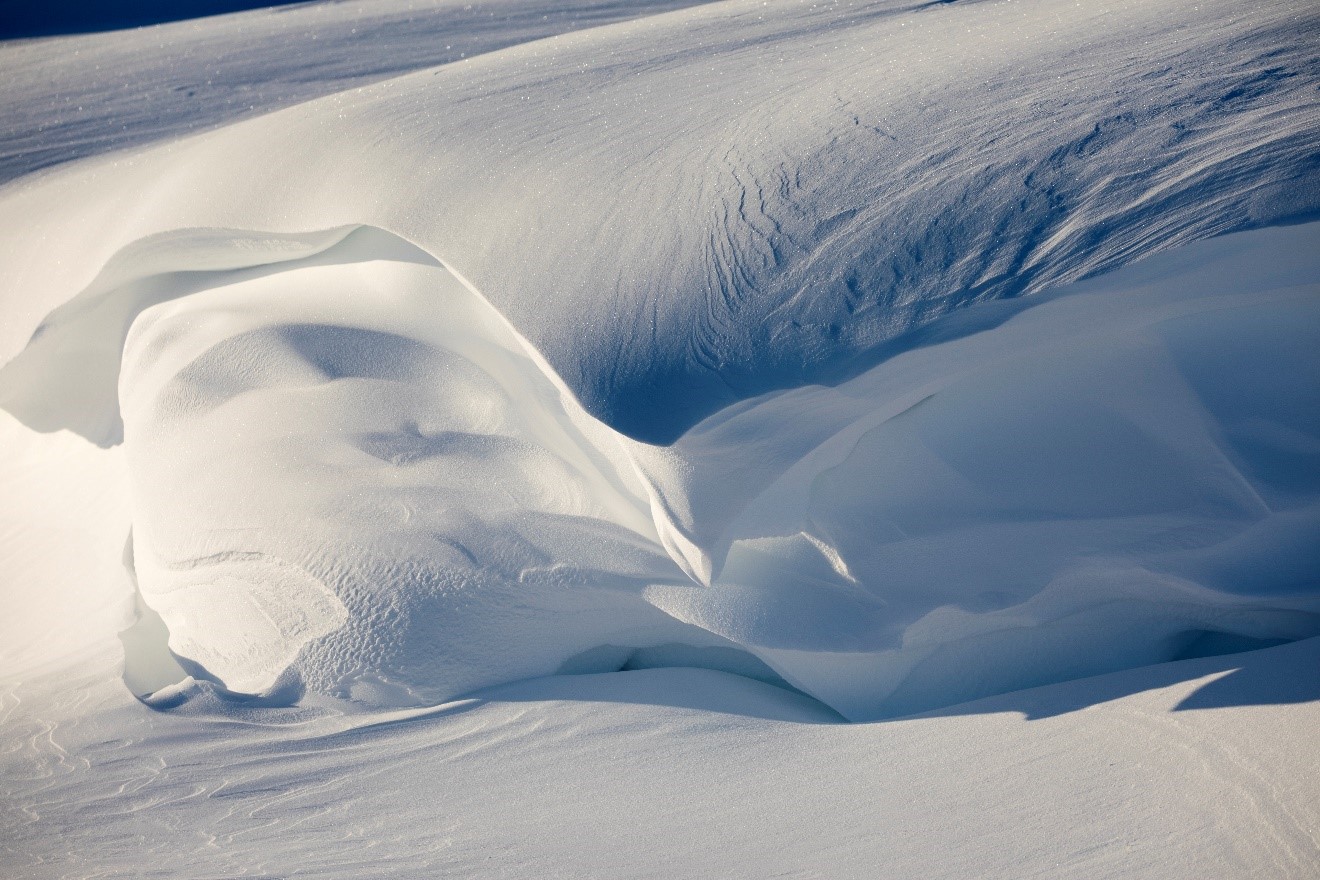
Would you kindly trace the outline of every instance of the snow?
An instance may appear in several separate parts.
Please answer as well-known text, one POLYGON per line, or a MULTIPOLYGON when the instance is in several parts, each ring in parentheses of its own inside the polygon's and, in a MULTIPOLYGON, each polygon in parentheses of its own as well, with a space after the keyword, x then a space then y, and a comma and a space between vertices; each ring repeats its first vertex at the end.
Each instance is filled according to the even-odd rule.
POLYGON ((63 704, 41 697, 52 685, 33 679, 7 689, 0 855, 19 877, 138 876, 153 868, 163 876, 488 877, 935 877, 1311 877, 1317 852, 1316 677, 1320 639, 1257 652, 1159 666, 999 697, 952 712, 879 724, 843 725, 767 685, 709 670, 665 669, 535 680, 430 709, 317 719, 185 715, 145 710, 91 665, 55 686, 71 695, 63 704))
POLYGON ((590 418, 544 361, 479 295, 420 251, 373 229, 322 237, 318 254, 250 268, 191 273, 186 295, 157 280, 130 283, 50 321, 16 367, 41 419, 56 401, 93 414, 58 372, 77 346, 123 358, 119 397, 134 504, 133 569, 145 603, 163 617, 173 652, 234 692, 310 691, 374 706, 433 704, 477 688, 558 671, 622 669, 633 651, 664 646, 743 650, 785 681, 854 720, 899 715, 1005 691, 1181 657, 1200 639, 1229 637, 1261 643, 1320 635, 1320 596, 1315 595, 1320 392, 1312 362, 1320 344, 1315 224, 1251 232, 1194 245, 1042 297, 960 312, 956 338, 897 356, 837 387, 810 386, 760 398, 704 421, 666 449, 640 444, 590 418), (142 290, 163 301, 140 312, 122 344, 102 301, 144 302, 142 290))
POLYGON ((1315 78, 1313 5, 1288 1, 1244 9, 1233 2, 943 4, 914 11, 891 2, 865 6, 785 3, 768 16, 762 3, 737 0, 537 40, 333 95, 139 153, 115 154, 12 188, 0 208, 0 224, 21 231, 0 244, 0 257, 24 296, 0 349, 15 354, 44 315, 82 290, 117 251, 151 236, 200 227, 303 235, 354 224, 379 227, 416 244, 464 277, 540 351, 591 414, 636 439, 665 443, 725 405, 769 390, 848 376, 907 343, 895 340, 970 301, 1038 292, 1164 248, 1317 211, 1315 78))
MULTIPOLYGON (((0 133, 0 182, 74 159, 157 142, 413 71, 581 28, 593 27, 690 5, 694 0, 573 0, 534 4, 513 0, 340 0, 332 2, 290 4, 256 11, 118 32, 0 43, 0 77, 10 85, 0 93, 0 114, 8 123, 0 133)), ((95 19, 134 16, 134 0, 99 9, 69 0, 12 12, 0 29, 26 21, 54 26, 61 11, 72 20, 70 30, 101 30, 95 19)), ((139 15, 189 18, 189 5, 258 5, 252 0, 156 0, 168 9, 142 9, 139 15)))
POLYGON ((0 551, 0 864, 17 876, 414 876, 1311 876, 1320 860, 1313 750, 1320 627, 1320 188, 1317 12, 1306 2, 894 3, 312 3, 113 33, 0 43, 0 177, 0 551))

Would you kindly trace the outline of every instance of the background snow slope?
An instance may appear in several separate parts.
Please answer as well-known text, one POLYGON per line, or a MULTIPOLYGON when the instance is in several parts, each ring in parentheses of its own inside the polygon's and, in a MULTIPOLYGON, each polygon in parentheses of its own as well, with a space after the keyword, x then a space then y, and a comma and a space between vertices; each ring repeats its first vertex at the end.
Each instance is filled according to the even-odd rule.
MULTIPOLYGON (((0 43, 0 119, 0 183, 63 162, 167 139, 420 69, 552 35, 691 5, 695 0, 578 0, 532 3, 521 0, 359 0, 288 4, 249 12, 103 34, 0 43)), ((80 12, 112 16, 132 12, 121 2, 94 9, 79 1, 80 12)), ((16 12, 49 20, 53 4, 39 4, 16 12)), ((186 5, 174 1, 167 12, 178 17, 187 17, 186 5)))
POLYGON ((472 283, 545 357, 591 414, 636 439, 665 443, 720 407, 765 391, 850 375, 902 344, 894 341, 961 304, 1039 291, 1192 240, 1317 210, 1317 15, 1312 3, 1158 2, 992 2, 911 7, 893 2, 775 5, 736 0, 535 41, 308 103, 131 157, 108 159, 11 191, 0 207, 0 223, 19 231, 0 246, 12 282, 5 309, 15 315, 0 350, 13 354, 45 314, 87 285, 117 250, 151 235, 197 226, 302 234, 347 225, 375 225, 417 244, 472 283))

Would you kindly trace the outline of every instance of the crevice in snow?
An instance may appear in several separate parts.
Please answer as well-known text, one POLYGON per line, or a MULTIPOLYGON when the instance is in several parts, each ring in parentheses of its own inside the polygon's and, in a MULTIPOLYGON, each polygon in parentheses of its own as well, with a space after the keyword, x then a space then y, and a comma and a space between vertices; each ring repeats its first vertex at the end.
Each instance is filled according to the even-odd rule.
POLYGON ((609 644, 601 645, 575 655, 564 662, 555 674, 562 675, 576 675, 634 671, 645 669, 688 668, 713 670, 754 680, 805 696, 810 696, 788 682, 763 661, 749 652, 731 645, 697 645, 675 642, 643 647, 609 644))
POLYGON ((169 631, 161 617, 143 599, 138 586, 133 555, 133 538, 130 530, 124 551, 123 562, 128 577, 133 586, 136 617, 134 624, 118 634, 124 650, 123 682, 134 695, 145 700, 158 691, 186 680, 189 674, 180 664, 168 645, 169 631))
POLYGON ((1170 661, 1198 659, 1235 654, 1250 651, 1279 646, 1304 639, 1276 637, 1268 638, 1254 637, 1232 632, 1201 629, 1203 630, 1189 630, 1176 636, 1172 641, 1176 647, 1170 661))

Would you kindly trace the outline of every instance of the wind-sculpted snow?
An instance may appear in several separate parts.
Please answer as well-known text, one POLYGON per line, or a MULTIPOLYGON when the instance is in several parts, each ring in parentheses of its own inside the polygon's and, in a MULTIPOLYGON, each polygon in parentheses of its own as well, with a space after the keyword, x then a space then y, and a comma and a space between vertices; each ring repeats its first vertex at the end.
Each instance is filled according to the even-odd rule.
POLYGON ((132 566, 143 601, 164 619, 171 648, 194 677, 283 703, 309 692, 377 706, 430 704, 484 686, 550 673, 697 662, 794 686, 852 719, 890 716, 1051 681, 1320 633, 1320 408, 1317 226, 1299 225, 1188 245, 1207 236, 1304 217, 1320 208, 1317 17, 1309 3, 1037 3, 774 5, 733 1, 527 44, 320 100, 131 156, 100 159, 7 188, 0 198, 5 295, 0 405, 37 430, 71 429, 104 446, 123 442, 133 486, 132 566), (1179 245, 1181 249, 1072 287, 1060 286, 1179 245))
POLYGON ((129 463, 135 478, 135 569, 145 601, 165 618, 175 650, 230 687, 251 692, 270 687, 303 643, 331 635, 310 647, 302 677, 318 689, 378 702, 433 700, 482 685, 545 672, 614 635, 687 641, 686 628, 634 598, 645 584, 681 576, 660 547, 643 488, 611 432, 585 415, 534 353, 482 299, 426 254, 374 229, 353 232, 313 258, 286 262, 277 273, 233 273, 207 291, 154 306, 137 318, 126 344, 120 385, 129 463))
POLYGON ((706 421, 675 444, 685 460, 703 462, 682 478, 697 541, 727 555, 714 589, 651 587, 646 598, 676 615, 745 645, 792 682, 852 718, 902 714, 1035 684, 1233 646, 1239 649, 1308 635, 1320 627, 1319 471, 1320 459, 1320 268, 1315 225, 1206 243, 1061 292, 995 328, 1000 315, 985 309, 983 333, 902 355, 835 389, 803 388, 706 421))
MULTIPOLYGON (((963 314, 954 339, 898 356, 835 388, 810 386, 757 399, 707 419, 668 448, 638 443, 589 417, 538 353, 474 290, 428 254, 374 228, 264 241, 257 235, 194 232, 171 240, 176 259, 213 267, 174 299, 162 292, 178 272, 94 287, 103 303, 157 300, 131 320, 119 383, 126 449, 134 490, 134 566, 141 595, 167 624, 171 647, 194 675, 287 702, 307 689, 372 705, 427 704, 492 684, 548 673, 698 662, 791 684, 853 719, 893 715, 1070 677, 1320 633, 1315 536, 1320 530, 1320 382, 1313 365, 1320 342, 1320 269, 1310 225, 1207 242, 1050 296, 1013 315, 986 305, 963 314)), ((114 348, 97 307, 65 308, 10 368, 54 377, 62 355, 114 348)))

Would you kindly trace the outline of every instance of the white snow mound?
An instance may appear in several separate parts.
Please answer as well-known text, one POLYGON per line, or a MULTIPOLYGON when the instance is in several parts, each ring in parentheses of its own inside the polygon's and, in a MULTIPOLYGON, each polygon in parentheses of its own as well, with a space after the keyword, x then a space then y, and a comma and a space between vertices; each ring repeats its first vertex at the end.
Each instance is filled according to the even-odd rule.
POLYGON ((896 357, 837 387, 810 386, 758 398, 710 417, 667 448, 634 441, 589 416, 542 358, 482 297, 438 261, 396 237, 370 227, 268 241, 254 235, 193 233, 173 239, 170 252, 188 265, 234 266, 240 254, 260 254, 259 265, 198 272, 174 299, 170 272, 106 289, 95 305, 66 309, 12 365, 55 378, 70 349, 109 350, 101 315, 111 302, 157 302, 136 315, 123 347, 120 399, 134 496, 134 561, 141 594, 169 626, 170 646, 193 671, 241 692, 316 692, 377 705, 429 704, 486 685, 553 672, 696 663, 782 679, 854 719, 894 715, 1064 678, 1320 633, 1315 537, 1320 525, 1320 392, 1320 264, 1312 225, 1247 233, 1186 248, 1025 304, 979 306, 959 315, 950 339, 896 357))

